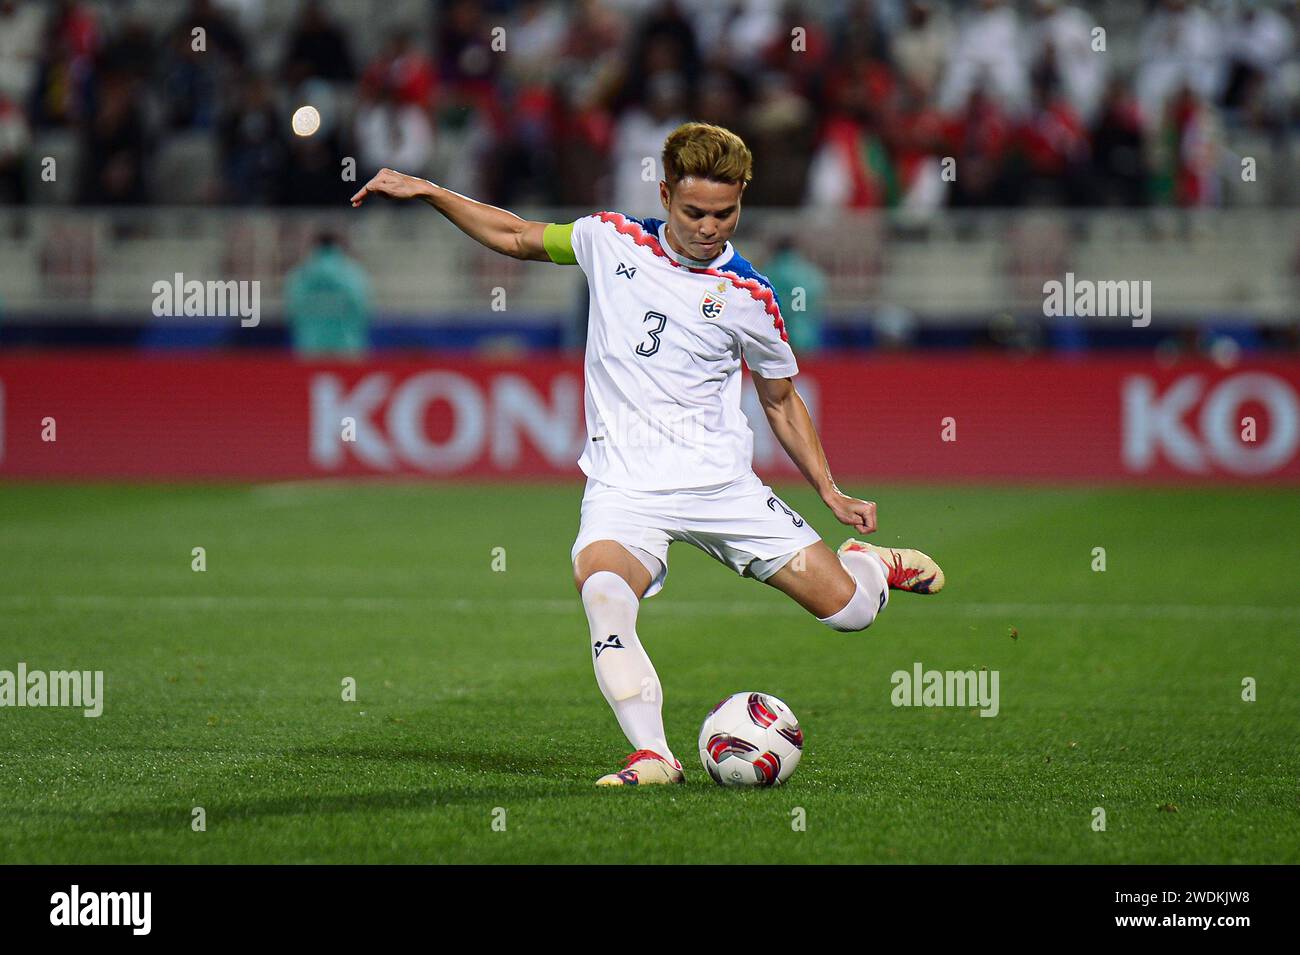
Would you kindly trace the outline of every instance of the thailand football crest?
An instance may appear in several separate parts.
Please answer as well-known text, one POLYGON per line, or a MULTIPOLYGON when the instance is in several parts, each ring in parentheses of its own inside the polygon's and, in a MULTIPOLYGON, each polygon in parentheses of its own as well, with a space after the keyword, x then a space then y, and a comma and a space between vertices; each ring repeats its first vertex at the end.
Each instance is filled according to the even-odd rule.
POLYGON ((727 283, 720 283, 717 287, 705 293, 700 305, 700 313, 706 320, 714 321, 719 318, 726 304, 724 296, 727 283))

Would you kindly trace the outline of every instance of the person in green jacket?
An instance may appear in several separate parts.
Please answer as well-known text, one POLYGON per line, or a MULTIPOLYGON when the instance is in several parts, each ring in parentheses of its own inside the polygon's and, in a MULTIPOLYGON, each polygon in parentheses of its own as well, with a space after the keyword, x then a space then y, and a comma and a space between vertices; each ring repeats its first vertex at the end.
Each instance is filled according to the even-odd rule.
POLYGON ((823 343, 825 277, 821 270, 798 251, 792 238, 783 235, 776 242, 773 255, 765 267, 766 276, 776 289, 790 345, 796 354, 811 354, 821 350, 823 343))
POLYGON ((370 282, 363 269, 343 252, 335 235, 323 232, 317 239, 314 251, 287 276, 285 284, 285 313, 295 353, 308 357, 341 356, 359 356, 367 351, 371 308, 370 282))

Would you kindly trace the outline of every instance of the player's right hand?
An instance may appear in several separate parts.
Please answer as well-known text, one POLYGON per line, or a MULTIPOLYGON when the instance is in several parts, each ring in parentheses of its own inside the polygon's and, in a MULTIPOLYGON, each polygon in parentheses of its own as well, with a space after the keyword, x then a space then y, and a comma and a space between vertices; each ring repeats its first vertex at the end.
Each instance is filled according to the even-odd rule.
POLYGON ((378 195, 396 199, 410 199, 421 195, 430 184, 425 180, 403 174, 384 167, 351 198, 351 203, 354 208, 360 206, 368 195, 378 195))
POLYGON ((874 533, 877 528, 876 503, 854 498, 835 490, 825 498, 825 502, 840 522, 850 526, 862 534, 874 533))

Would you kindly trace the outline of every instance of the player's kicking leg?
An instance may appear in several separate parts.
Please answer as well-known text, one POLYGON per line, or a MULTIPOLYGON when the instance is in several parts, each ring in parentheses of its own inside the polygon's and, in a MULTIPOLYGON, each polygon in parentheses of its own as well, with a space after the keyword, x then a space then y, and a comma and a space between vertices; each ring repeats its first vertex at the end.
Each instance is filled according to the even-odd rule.
POLYGON ((902 548, 888 548, 850 538, 838 547, 837 553, 842 562, 852 554, 873 554, 886 564, 888 587, 921 594, 936 594, 943 588, 945 581, 944 573, 935 560, 918 550, 902 548))
POLYGON ((936 593, 944 584, 944 575, 937 563, 920 551, 879 547, 849 539, 834 554, 822 540, 807 547, 765 581, 789 595, 830 628, 841 631, 858 631, 868 628, 888 602, 890 588, 919 593, 936 593))
POLYGON ((589 621, 595 673, 599 685, 634 750, 622 770, 597 779, 597 785, 632 785, 678 783, 685 781, 682 767, 667 745, 662 718, 662 692, 659 678, 637 635, 636 622, 640 599, 652 582, 650 571, 624 546, 612 540, 598 540, 586 546, 574 558, 574 578, 589 621))

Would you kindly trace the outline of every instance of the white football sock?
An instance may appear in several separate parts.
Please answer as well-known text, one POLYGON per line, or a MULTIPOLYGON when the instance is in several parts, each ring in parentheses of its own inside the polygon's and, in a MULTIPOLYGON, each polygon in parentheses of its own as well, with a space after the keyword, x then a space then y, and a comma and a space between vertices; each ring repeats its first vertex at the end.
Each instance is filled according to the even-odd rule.
POLYGON ((882 559, 872 553, 861 551, 848 551, 838 556, 842 564, 863 590, 874 600, 877 612, 882 611, 888 603, 889 593, 885 563, 882 559))
POLYGON ((668 748, 662 721, 662 690, 658 676, 635 631, 639 600, 624 579, 613 572, 601 571, 590 576, 584 584, 581 596, 589 622, 595 674, 602 692, 614 711, 620 726, 634 749, 650 749, 672 762, 676 759, 668 748))

